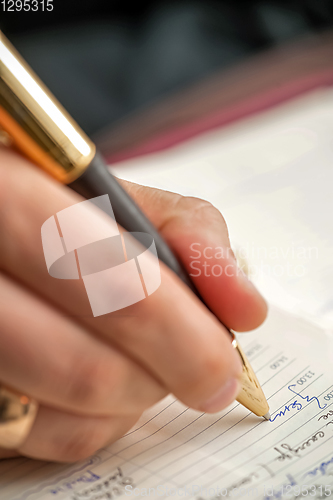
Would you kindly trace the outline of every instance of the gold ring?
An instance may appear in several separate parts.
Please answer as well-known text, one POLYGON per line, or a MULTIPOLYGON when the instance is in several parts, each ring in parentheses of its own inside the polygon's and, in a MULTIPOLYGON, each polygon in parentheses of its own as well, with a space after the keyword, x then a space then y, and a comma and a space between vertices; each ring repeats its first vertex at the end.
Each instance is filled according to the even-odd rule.
POLYGON ((16 449, 20 447, 28 436, 36 417, 38 408, 38 403, 33 399, 13 389, 4 386, 0 386, 0 447, 11 449, 16 449))

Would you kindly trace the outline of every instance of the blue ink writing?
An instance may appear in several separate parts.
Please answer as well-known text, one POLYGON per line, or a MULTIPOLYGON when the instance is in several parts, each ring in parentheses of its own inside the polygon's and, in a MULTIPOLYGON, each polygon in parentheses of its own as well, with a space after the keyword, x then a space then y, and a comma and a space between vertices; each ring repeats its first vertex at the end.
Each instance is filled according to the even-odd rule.
MULTIPOLYGON (((284 409, 277 413, 274 417, 270 418, 270 421, 273 422, 279 417, 285 416, 286 412, 289 411, 296 409, 298 411, 302 409, 303 407, 302 403, 295 399, 295 401, 289 405, 285 405, 284 409)), ((328 406, 327 405, 321 406, 319 401, 317 397, 315 397, 303 396, 294 390, 293 388, 297 387, 296 384, 288 385, 288 389, 295 394, 300 398, 305 401, 309 403, 313 401, 316 401, 317 405, 318 405, 319 409, 324 409, 328 406)))
POLYGON ((315 397, 315 396, 311 398, 308 396, 304 397, 300 394, 291 388, 293 387, 297 387, 296 384, 292 384, 294 385, 289 385, 288 388, 289 390, 298 396, 302 399, 308 402, 310 402, 314 400, 316 401, 319 408, 320 409, 325 409, 327 406, 327 404, 323 404, 325 405, 322 407, 317 397, 315 397))
POLYGON ((270 418, 270 421, 273 422, 275 421, 277 417, 280 417, 285 415, 287 411, 289 411, 292 409, 297 409, 297 411, 301 410, 302 408, 302 404, 297 402, 297 400, 294 401, 294 402, 287 406, 287 405, 285 406, 283 410, 282 410, 273 417, 270 418))
POLYGON ((327 471, 328 466, 332 464, 333 464, 333 456, 331 459, 326 462, 322 462, 319 467, 317 467, 311 471, 307 472, 304 476, 310 475, 311 476, 316 476, 319 471, 322 475, 325 475, 327 471))
POLYGON ((61 486, 56 489, 51 490, 50 492, 54 495, 65 491, 72 490, 75 485, 79 483, 89 483, 94 482, 100 479, 100 478, 101 477, 89 470, 87 470, 84 474, 76 479, 73 480, 65 483, 61 486))

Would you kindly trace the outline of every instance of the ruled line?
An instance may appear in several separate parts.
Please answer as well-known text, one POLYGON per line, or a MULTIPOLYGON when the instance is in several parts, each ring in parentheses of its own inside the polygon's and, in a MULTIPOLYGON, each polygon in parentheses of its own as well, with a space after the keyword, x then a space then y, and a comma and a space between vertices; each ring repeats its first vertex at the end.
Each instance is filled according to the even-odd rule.
MULTIPOLYGON (((156 470, 157 473, 159 473, 171 465, 174 465, 177 461, 181 460, 187 456, 203 448, 233 428, 250 415, 253 413, 249 411, 246 416, 242 418, 232 426, 227 429, 222 433, 219 434, 207 442, 193 450, 184 454, 180 457, 167 463, 167 464, 156 470)), ((155 461, 162 456, 164 456, 194 439, 205 431, 214 424, 211 425, 202 430, 197 435, 193 436, 188 440, 173 448, 165 453, 165 452, 150 461, 155 461)), ((190 466, 185 468, 173 475, 165 477, 166 480, 170 480, 182 473, 187 471, 191 467, 198 464, 201 460, 209 459, 209 457, 213 455, 211 454, 195 462, 190 466)), ((291 378, 287 383, 288 384, 296 378, 302 373, 310 367, 308 365, 291 378)), ((261 421, 250 429, 244 433, 238 438, 236 440, 242 438, 252 430, 265 422, 261 421)), ((286 365, 273 376, 276 376, 284 370, 288 366, 286 365)), ((285 385, 278 389, 271 397, 281 390, 285 388, 285 385)), ((236 407, 240 406, 238 402, 228 413, 232 412, 236 407)), ((145 480, 149 478, 146 477, 138 483, 141 484, 145 480)), ((224 447, 231 445, 235 440, 234 440, 224 447)))

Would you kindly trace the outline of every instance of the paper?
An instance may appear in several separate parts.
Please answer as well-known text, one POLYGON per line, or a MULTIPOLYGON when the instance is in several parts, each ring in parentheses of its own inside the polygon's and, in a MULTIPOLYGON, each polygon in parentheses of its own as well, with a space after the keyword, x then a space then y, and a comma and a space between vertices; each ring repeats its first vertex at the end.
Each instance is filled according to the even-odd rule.
POLYGON ((281 489, 295 493, 306 485, 315 492, 314 498, 324 498, 330 484, 333 497, 333 379, 331 367, 333 360, 333 340, 318 328, 309 323, 273 309, 266 323, 254 333, 240 335, 241 342, 258 376, 270 405, 272 417, 269 422, 255 416, 236 402, 222 412, 212 415, 200 413, 187 408, 170 396, 147 412, 128 434, 87 461, 70 466, 38 462, 22 458, 0 462, 0 499, 5 500, 107 500, 113 498, 164 498, 171 496, 196 499, 221 497, 232 498, 280 498, 281 489))
POLYGON ((326 328, 333 329, 333 303, 331 289, 333 278, 332 256, 333 240, 333 199, 332 195, 333 173, 333 89, 318 90, 220 130, 216 130, 160 153, 126 161, 112 166, 112 170, 120 177, 135 182, 206 199, 219 209, 226 220, 233 247, 242 249, 250 265, 251 277, 268 301, 291 312, 304 316, 326 328))

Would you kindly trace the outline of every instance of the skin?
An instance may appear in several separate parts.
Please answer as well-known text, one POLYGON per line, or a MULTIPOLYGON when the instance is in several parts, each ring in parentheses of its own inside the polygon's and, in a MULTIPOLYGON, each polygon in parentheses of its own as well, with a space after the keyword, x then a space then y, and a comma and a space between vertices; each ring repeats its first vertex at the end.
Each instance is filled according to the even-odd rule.
POLYGON ((192 279, 212 312, 170 271, 161 263, 161 285, 157 291, 144 300, 120 311, 93 318, 82 280, 58 280, 49 276, 45 264, 40 233, 43 222, 60 210, 83 200, 80 196, 58 183, 21 157, 6 149, 0 150, 0 313, 0 381, 37 399, 40 405, 37 417, 28 437, 18 450, 0 450, 0 458, 21 455, 46 460, 69 462, 86 458, 105 445, 114 441, 130 429, 144 410, 171 392, 185 404, 199 411, 216 412, 230 404, 238 394, 241 369, 240 360, 231 346, 230 338, 222 324, 239 331, 253 330, 264 321, 267 313, 266 302, 244 274, 239 273, 230 246, 226 224, 221 214, 208 202, 121 181, 124 187, 160 231, 190 274, 194 272, 190 264, 197 255, 190 247, 195 242, 201 247, 225 248, 224 258, 209 258, 210 265, 222 266, 223 274, 218 277, 201 275, 192 279))

